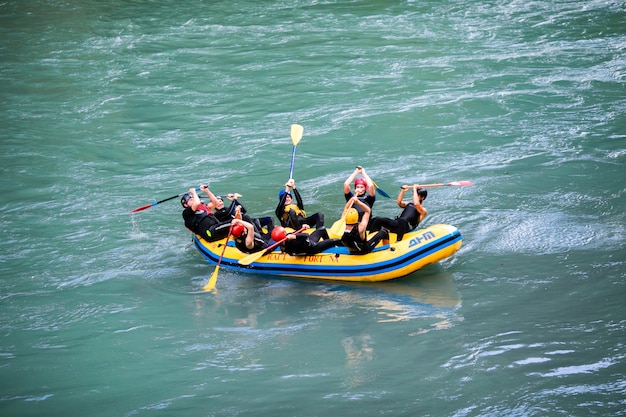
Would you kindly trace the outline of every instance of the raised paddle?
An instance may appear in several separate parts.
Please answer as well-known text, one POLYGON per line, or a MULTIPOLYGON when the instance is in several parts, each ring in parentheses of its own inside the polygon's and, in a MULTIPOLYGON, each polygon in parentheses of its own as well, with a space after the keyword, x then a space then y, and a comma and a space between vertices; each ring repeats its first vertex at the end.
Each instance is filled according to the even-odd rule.
MULTIPOLYGON (((389 198, 391 198, 385 191, 380 188, 379 187, 373 180, 371 180, 377 192, 384 197, 389 198)), ((362 167, 360 166, 355 167, 358 169, 362 169, 362 167)))
POLYGON ((228 242, 231 235, 232 229, 232 223, 231 223, 221 254, 215 269, 208 282, 203 288, 206 291, 212 290, 215 287, 217 280, 219 268, 227 246, 228 246, 228 242))
MULTIPOLYGON (((145 210, 149 208, 157 205, 164 202, 174 199, 178 197, 182 197, 185 193, 181 193, 165 199, 158 201, 142 206, 130 211, 130 213, 133 213, 145 210)), ((199 186, 197 189, 196 187, 196 191, 200 190, 199 186)))
POLYGON ((303 133, 303 126, 296 124, 292 124, 290 134, 293 145, 290 172, 289 179, 293 178, 293 171, 295 159, 296 147, 302 137, 303 133))
MULTIPOLYGON (((249 265, 254 262, 255 262, 264 256, 268 254, 277 246, 284 242, 288 238, 286 237, 276 242, 265 249, 251 254, 239 260, 238 263, 242 265, 249 265)), ((292 233, 300 233, 307 228, 303 227, 298 230, 292 233)))
MULTIPOLYGON (((457 181, 453 182, 447 183, 423 184, 414 184, 416 185, 420 188, 429 188, 445 186, 473 186, 474 184, 473 182, 469 181, 457 181)), ((407 187, 401 186, 401 188, 409 188, 413 186, 409 186, 407 187)))
POLYGON ((341 237, 345 231, 346 225, 345 217, 346 217, 348 211, 352 206, 354 202, 352 199, 349 204, 345 207, 340 219, 334 222, 329 231, 329 235, 332 237, 341 237))
POLYGON ((377 192, 384 197, 389 198, 391 198, 385 191, 380 188, 379 187, 372 179, 372 182, 377 192))

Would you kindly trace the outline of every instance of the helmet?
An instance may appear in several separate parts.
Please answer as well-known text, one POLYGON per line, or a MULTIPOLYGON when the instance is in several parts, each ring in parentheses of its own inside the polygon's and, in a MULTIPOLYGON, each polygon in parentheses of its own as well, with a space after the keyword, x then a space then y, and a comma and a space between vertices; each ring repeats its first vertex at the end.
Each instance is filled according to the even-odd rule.
POLYGON ((190 193, 186 193, 182 195, 181 200, 181 205, 184 207, 188 200, 192 198, 192 195, 190 193))
POLYGON ((346 224, 353 225, 353 224, 357 224, 359 220, 359 216, 358 211, 354 208, 350 208, 347 213, 345 217, 346 224))
POLYGON ((418 188, 417 190, 417 194, 425 200, 428 194, 427 190, 424 188, 418 188))
POLYGON ((239 223, 233 225, 231 232, 234 237, 237 238, 241 237, 245 229, 245 227, 243 224, 239 223))
POLYGON ((278 197, 279 201, 280 201, 282 197, 286 194, 290 195, 291 197, 291 193, 286 192, 284 189, 279 192, 278 197))
POLYGON ((354 182, 355 187, 356 185, 361 184, 367 187, 367 183, 365 179, 363 178, 357 178, 354 182))
POLYGON ((286 237, 286 233, 285 229, 281 226, 276 226, 278 227, 274 227, 271 233, 271 236, 274 241, 279 241, 285 238, 286 237))

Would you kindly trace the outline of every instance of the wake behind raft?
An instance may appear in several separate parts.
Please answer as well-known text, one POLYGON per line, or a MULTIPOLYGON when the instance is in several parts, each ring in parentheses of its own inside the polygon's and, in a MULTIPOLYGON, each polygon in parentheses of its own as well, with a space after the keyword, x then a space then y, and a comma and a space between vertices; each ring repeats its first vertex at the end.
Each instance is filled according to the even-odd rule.
POLYGON ((192 240, 198 252, 211 264, 217 265, 223 252, 220 267, 239 272, 250 272, 258 274, 314 279, 362 282, 374 282, 395 279, 411 274, 429 264, 438 262, 451 256, 458 251, 462 244, 461 234, 456 227, 445 224, 437 224, 426 228, 407 233, 401 241, 377 246, 372 252, 364 255, 352 255, 346 247, 335 247, 316 255, 302 256, 292 256, 282 252, 277 248, 248 265, 242 265, 239 261, 249 255, 239 251, 231 240, 226 243, 226 239, 213 242, 208 242, 195 235, 192 240))

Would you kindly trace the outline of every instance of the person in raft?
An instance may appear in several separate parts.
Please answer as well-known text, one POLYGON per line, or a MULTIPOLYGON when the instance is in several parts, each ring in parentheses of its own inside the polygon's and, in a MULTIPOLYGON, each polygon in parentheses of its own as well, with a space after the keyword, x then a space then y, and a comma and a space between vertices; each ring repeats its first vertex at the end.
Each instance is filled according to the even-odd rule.
POLYGON ((235 245, 241 252, 251 254, 262 250, 270 246, 271 238, 270 233, 263 234, 255 230, 255 226, 252 223, 236 218, 232 220, 232 228, 231 233, 235 241, 235 245))
POLYGON ((230 205, 226 209, 222 196, 218 195, 215 196, 217 200, 217 204, 214 209, 215 215, 220 221, 229 221, 236 217, 240 218, 253 224, 258 232, 262 233, 263 232, 262 228, 265 227, 270 234, 274 226, 273 221, 271 217, 253 218, 246 214, 247 212, 246 208, 237 199, 242 196, 236 192, 232 194, 227 194, 226 197, 230 201, 230 205), (237 209, 242 216, 236 216, 237 209))
MULTIPOLYGON (((330 239, 326 230, 323 226, 310 233, 291 233, 287 234, 285 229, 280 226, 276 226, 271 234, 272 239, 277 242, 286 239, 280 246, 282 251, 291 255, 297 256, 312 255, 322 252, 330 248, 340 245, 341 243, 340 239, 330 239)), ((310 228, 306 224, 302 226, 306 229, 310 228)))
POLYGON ((220 221, 214 214, 211 209, 217 205, 217 199, 206 185, 201 185, 200 189, 206 193, 210 200, 208 205, 202 202, 196 192, 195 188, 192 188, 181 197, 181 203, 184 209, 182 215, 185 225, 189 230, 210 242, 222 239, 227 236, 230 225, 230 221, 220 221))
POLYGON ((397 234, 397 241, 403 240, 404 234, 414 230, 427 215, 427 211, 423 206, 423 202, 427 196, 427 190, 416 185, 411 186, 403 185, 397 199, 397 205, 404 210, 394 219, 383 217, 375 217, 371 219, 369 226, 369 231, 379 231, 383 227, 397 234), (404 194, 409 188, 413 188, 412 201, 408 202, 403 200, 404 194))
MULTIPOLYGON (((373 182, 367 174, 362 166, 357 166, 354 172, 348 177, 344 183, 344 194, 346 202, 348 202, 355 196, 362 202, 366 204, 371 210, 376 200, 375 189, 373 182), (351 186, 353 180, 354 182, 354 192, 351 191, 351 186), (358 174, 361 176, 357 178, 358 174)), ((359 219, 361 219, 363 215, 363 211, 359 205, 353 204, 359 215, 359 219)))
POLYGON ((323 213, 319 212, 307 217, 300 194, 297 190, 294 179, 290 179, 285 185, 285 189, 280 191, 278 195, 279 201, 275 211, 276 216, 283 227, 290 227, 296 230, 301 228, 305 224, 310 225, 314 224, 317 229, 324 225, 324 217, 323 213), (294 204, 294 196, 297 204, 294 204))
POLYGON ((387 229, 383 228, 368 240, 366 230, 371 214, 371 208, 355 196, 346 204, 346 208, 350 207, 346 213, 345 219, 346 227, 341 239, 342 244, 349 249, 352 254, 365 254, 370 253, 381 240, 388 239, 389 235, 387 229), (361 219, 359 219, 359 215, 357 210, 354 206, 360 207, 363 212, 361 219), (352 203, 353 207, 348 206, 352 203))

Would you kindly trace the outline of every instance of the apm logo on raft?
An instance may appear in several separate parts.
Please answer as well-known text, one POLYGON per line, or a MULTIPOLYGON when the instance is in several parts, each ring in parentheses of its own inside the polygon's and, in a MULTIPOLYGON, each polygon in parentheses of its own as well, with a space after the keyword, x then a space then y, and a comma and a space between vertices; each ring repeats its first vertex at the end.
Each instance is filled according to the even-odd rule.
POLYGON ((423 241, 425 241, 430 240, 436 237, 434 233, 432 231, 428 231, 419 236, 417 236, 411 239, 409 244, 409 248, 418 245, 423 241))

